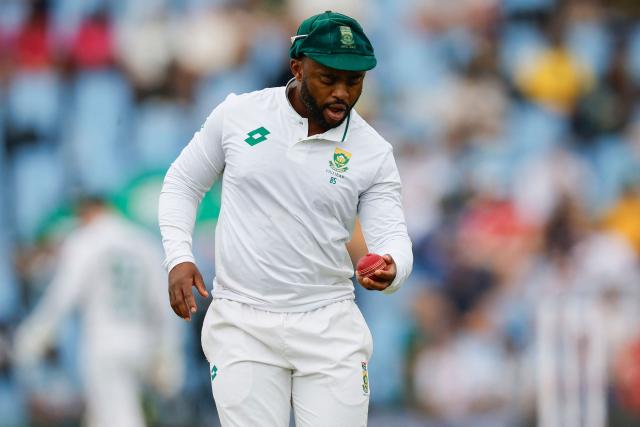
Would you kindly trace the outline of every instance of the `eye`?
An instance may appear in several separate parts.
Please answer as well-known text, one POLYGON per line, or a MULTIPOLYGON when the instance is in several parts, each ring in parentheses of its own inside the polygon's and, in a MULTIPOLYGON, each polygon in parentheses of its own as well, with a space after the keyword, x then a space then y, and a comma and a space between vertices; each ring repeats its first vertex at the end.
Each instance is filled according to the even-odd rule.
POLYGON ((326 85, 330 85, 334 84, 336 80, 332 77, 327 75, 321 75, 320 77, 320 81, 321 83, 326 85))
POLYGON ((347 84, 350 86, 355 86, 359 84, 362 80, 362 76, 357 76, 359 77, 350 78, 347 80, 347 84))

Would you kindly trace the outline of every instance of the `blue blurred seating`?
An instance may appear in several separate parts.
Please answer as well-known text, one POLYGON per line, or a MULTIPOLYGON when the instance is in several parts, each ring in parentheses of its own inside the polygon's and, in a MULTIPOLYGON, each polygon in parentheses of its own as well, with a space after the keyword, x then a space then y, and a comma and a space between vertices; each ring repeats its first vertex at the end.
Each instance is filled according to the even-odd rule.
POLYGON ((289 35, 285 33, 281 27, 271 25, 261 28, 259 34, 257 34, 250 49, 248 62, 250 63, 253 69, 260 70, 260 75, 261 79, 264 84, 272 84, 281 72, 283 67, 288 63, 288 58, 287 53, 289 48, 288 39, 289 35))
POLYGON ((64 195, 64 169, 60 167, 63 163, 62 157, 57 149, 42 144, 41 146, 31 146, 18 149, 14 156, 10 180, 12 188, 14 207, 13 211, 17 237, 23 239, 32 240, 36 235, 38 228, 49 213, 59 205, 64 195))
POLYGON ((153 170, 166 169, 177 156, 183 147, 187 144, 194 130, 191 126, 190 113, 178 103, 161 100, 152 99, 144 102, 139 106, 134 116, 134 121, 132 139, 138 158, 138 165, 145 170, 153 170))
POLYGON ((445 78, 451 75, 449 65, 443 55, 443 48, 444 44, 440 38, 428 37, 426 33, 415 32, 397 32, 390 27, 379 49, 386 51, 389 56, 376 67, 376 72, 382 76, 381 80, 389 91, 404 90, 411 88, 425 88, 435 87, 445 78))
POLYGON ((91 5, 97 0, 87 0, 83 1, 75 0, 56 0, 51 3, 50 14, 52 26, 57 36, 67 40, 77 31, 83 19, 89 14, 91 5))
POLYGON ((211 111, 231 93, 238 94, 262 89, 264 82, 260 70, 255 68, 249 63, 242 66, 230 69, 218 74, 202 79, 196 87, 195 111, 194 118, 197 123, 195 129, 199 128, 211 111))
POLYGON ((0 226, 3 231, 0 231, 0 324, 13 321, 23 314, 21 305, 19 287, 14 272, 12 263, 13 258, 11 249, 8 244, 8 240, 5 231, 8 225, 1 217, 0 219, 0 226))
POLYGON ((551 11, 556 4, 556 0, 502 0, 502 7, 506 15, 509 15, 519 13, 542 12, 551 11))
POLYGON ((9 84, 7 95, 7 124, 11 129, 13 133, 22 134, 35 134, 36 138, 52 139, 55 135, 62 114, 63 87, 58 76, 50 71, 28 72, 24 71, 15 75, 9 84))
POLYGON ((561 116, 534 104, 526 102, 512 103, 506 122, 507 124, 506 136, 511 147, 512 154, 512 159, 517 161, 525 158, 529 156, 533 156, 561 143, 567 136, 568 128, 566 120, 561 116))
POLYGON ((611 61, 612 47, 612 40, 603 23, 597 22, 580 22, 569 27, 566 36, 566 41, 569 48, 575 56, 589 71, 594 73, 596 78, 600 78, 605 74, 609 67, 611 61))
MULTIPOLYGON (((16 319, 17 315, 21 314, 20 297, 12 263, 13 258, 10 243, 8 216, 9 208, 6 184, 0 187, 0 323, 16 319)), ((3 182, 7 183, 7 168, 8 164, 5 158, 4 147, 4 132, 0 132, 0 178, 3 182)), ((0 129, 3 129, 4 123, 3 107, 4 105, 2 92, 0 90, 0 129)))
POLYGON ((4 33, 11 34, 15 32, 23 23, 28 15, 29 9, 29 3, 21 0, 5 0, 0 2, 0 31, 4 33))
POLYGON ((620 196, 625 185, 637 168, 637 164, 634 163, 634 155, 630 146, 626 144, 620 136, 606 136, 598 139, 586 152, 586 158, 594 175, 595 181, 589 191, 590 200, 594 214, 599 215, 606 211, 620 196))
POLYGON ((544 36, 539 28, 531 24, 517 23, 519 24, 507 23, 502 30, 500 35, 499 52, 499 65, 501 72, 509 79, 513 81, 520 67, 532 58, 538 52, 545 47, 546 43, 544 36))
POLYGON ((18 384, 10 377, 0 376, 0 411, 1 417, 0 422, 0 426, 5 427, 23 427, 28 425, 27 406, 24 392, 18 384))
POLYGON ((72 102, 69 116, 68 133, 64 138, 64 143, 68 145, 74 170, 83 189, 92 192, 106 192, 122 185, 129 176, 128 172, 131 166, 128 161, 133 153, 129 138, 130 116, 133 103, 131 89, 125 79, 117 71, 108 71, 85 72, 79 75, 74 84, 72 102))
POLYGON ((630 76, 636 84, 640 84, 640 24, 638 24, 630 33, 628 41, 628 52, 627 63, 628 69, 630 76))

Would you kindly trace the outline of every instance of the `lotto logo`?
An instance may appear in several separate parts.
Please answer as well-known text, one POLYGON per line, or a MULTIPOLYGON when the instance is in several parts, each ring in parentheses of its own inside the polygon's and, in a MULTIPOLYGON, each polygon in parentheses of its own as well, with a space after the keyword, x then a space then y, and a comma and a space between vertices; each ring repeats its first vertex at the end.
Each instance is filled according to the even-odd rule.
POLYGON ((270 133, 271 132, 262 126, 258 128, 251 131, 247 133, 247 137, 244 141, 248 143, 251 147, 261 142, 265 141, 270 133))

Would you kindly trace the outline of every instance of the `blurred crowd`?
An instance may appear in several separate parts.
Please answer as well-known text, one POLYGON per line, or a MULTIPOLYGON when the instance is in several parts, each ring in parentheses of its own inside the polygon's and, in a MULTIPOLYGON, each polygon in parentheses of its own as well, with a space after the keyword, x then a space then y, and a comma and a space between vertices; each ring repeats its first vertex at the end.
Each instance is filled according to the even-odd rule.
MULTIPOLYGON (((156 204, 163 173, 215 105, 230 92, 239 93, 284 84, 290 77, 287 54, 289 37, 302 19, 329 8, 359 18, 374 44, 379 65, 369 73, 357 109, 393 146, 403 182, 405 213, 416 256, 413 276, 400 292, 386 296, 357 289, 357 299, 374 335, 374 355, 371 361, 371 426, 616 427, 640 425, 640 108, 640 4, 635 0, 374 0, 313 1, 293 0, 0 0, 0 251, 0 427, 79 425, 85 400, 75 351, 81 339, 77 318, 71 316, 30 382, 25 380, 12 354, 16 329, 37 304, 55 272, 62 242, 78 222, 69 207, 78 194, 106 194, 120 213, 157 235, 156 204)), ((169 399, 144 389, 143 406, 150 426, 216 426, 206 365, 198 344, 204 301, 200 301, 199 316, 182 330, 186 375, 180 394, 169 399)), ((208 283, 213 279, 213 230, 219 207, 218 186, 204 199, 193 245, 208 283)))

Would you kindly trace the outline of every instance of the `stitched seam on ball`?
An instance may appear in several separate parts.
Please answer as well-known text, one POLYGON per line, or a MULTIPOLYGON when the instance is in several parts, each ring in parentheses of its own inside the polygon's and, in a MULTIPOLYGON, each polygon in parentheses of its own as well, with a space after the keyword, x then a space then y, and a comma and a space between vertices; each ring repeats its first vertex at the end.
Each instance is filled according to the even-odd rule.
POLYGON ((359 271, 360 275, 365 275, 371 272, 375 271, 380 268, 384 265, 382 262, 377 262, 377 263, 364 269, 359 271))

